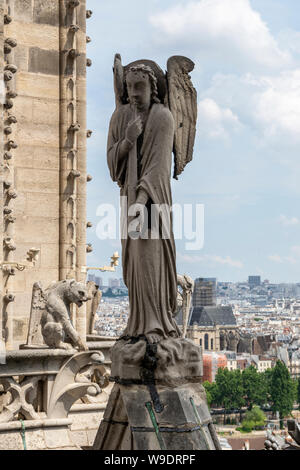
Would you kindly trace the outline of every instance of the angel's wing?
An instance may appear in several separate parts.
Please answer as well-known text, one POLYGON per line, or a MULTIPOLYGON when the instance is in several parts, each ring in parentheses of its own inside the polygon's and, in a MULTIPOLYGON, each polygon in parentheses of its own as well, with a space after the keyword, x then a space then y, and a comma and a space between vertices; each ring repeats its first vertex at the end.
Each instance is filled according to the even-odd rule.
POLYGON ((174 178, 178 180, 178 176, 182 173, 187 163, 191 161, 193 157, 193 151, 196 131, 197 111, 197 93, 193 85, 189 74, 194 68, 194 63, 188 58, 181 56, 173 56, 168 60, 167 67, 167 72, 169 99, 169 106, 175 122, 174 155, 175 159, 174 178))
POLYGON ((114 75, 114 87, 116 103, 116 108, 123 104, 124 90, 124 68, 123 68, 120 54, 116 54, 114 60, 114 65, 113 69, 114 75))

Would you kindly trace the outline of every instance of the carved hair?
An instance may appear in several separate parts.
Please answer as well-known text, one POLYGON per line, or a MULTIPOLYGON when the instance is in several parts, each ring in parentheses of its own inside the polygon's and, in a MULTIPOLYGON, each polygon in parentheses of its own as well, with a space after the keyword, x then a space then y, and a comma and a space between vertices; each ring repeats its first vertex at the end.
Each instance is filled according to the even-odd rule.
POLYGON ((157 79, 155 74, 151 67, 147 66, 143 64, 137 64, 139 65, 132 66, 126 71, 125 81, 129 72, 137 73, 136 72, 142 73, 148 75, 149 78, 152 91, 151 98, 152 102, 159 103, 160 103, 158 96, 157 79))

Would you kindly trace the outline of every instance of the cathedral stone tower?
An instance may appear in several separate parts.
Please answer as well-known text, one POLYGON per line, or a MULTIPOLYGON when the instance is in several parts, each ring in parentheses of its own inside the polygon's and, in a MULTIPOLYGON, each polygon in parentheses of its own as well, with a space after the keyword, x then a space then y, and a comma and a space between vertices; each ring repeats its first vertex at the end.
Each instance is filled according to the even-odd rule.
MULTIPOLYGON (((14 349, 26 340, 30 311, 33 282, 40 281, 45 288, 52 282, 68 278, 85 280, 86 250, 90 249, 86 244, 86 183, 90 178, 86 172, 86 68, 91 62, 86 57, 86 20, 93 13, 86 9, 86 0, 0 0, 0 28, 1 54, 0 73, 3 79, 1 107, 1 169, 2 181, 1 204, 1 228, 3 247, 1 258, 1 283, 0 340, 5 343, 7 350, 14 349), (36 263, 32 263, 37 253, 39 249, 36 263)), ((73 319, 80 334, 85 336, 85 311, 83 307, 74 313, 73 319)))

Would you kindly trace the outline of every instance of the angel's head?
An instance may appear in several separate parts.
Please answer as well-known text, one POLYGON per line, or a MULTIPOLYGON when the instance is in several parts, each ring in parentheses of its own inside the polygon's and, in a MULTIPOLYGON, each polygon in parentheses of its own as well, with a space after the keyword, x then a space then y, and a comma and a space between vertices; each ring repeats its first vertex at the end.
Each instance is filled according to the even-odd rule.
POLYGON ((141 110, 145 109, 149 109, 152 103, 159 103, 160 101, 158 97, 157 80, 153 70, 150 67, 143 64, 138 64, 129 68, 127 72, 125 77, 128 95, 129 102, 134 105, 141 110))

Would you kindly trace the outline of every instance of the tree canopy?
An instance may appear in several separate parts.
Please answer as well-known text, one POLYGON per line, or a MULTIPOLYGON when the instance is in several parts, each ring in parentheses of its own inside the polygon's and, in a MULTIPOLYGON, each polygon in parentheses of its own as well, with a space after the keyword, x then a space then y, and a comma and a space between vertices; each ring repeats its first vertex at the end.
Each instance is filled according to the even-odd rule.
POLYGON ((289 415, 293 409, 293 405, 295 398, 295 387, 292 379, 291 379, 289 371, 283 362, 278 361, 272 371, 272 374, 270 386, 270 396, 272 404, 272 408, 275 413, 278 410, 281 422, 284 417, 289 415))
MULTIPOLYGON (((254 414, 258 412, 260 406, 270 404, 274 412, 278 411, 281 420, 291 413, 295 401, 300 402, 300 381, 292 379, 288 369, 283 362, 277 361, 276 366, 261 373, 253 366, 246 368, 242 373, 239 369, 230 371, 226 368, 218 368, 214 383, 204 382, 204 386, 207 394, 207 399, 209 406, 213 405, 220 406, 226 411, 234 409, 241 410, 242 407, 247 406, 249 413, 254 410, 254 414)), ((252 418, 250 419, 248 414, 248 421, 255 422, 252 418)))

